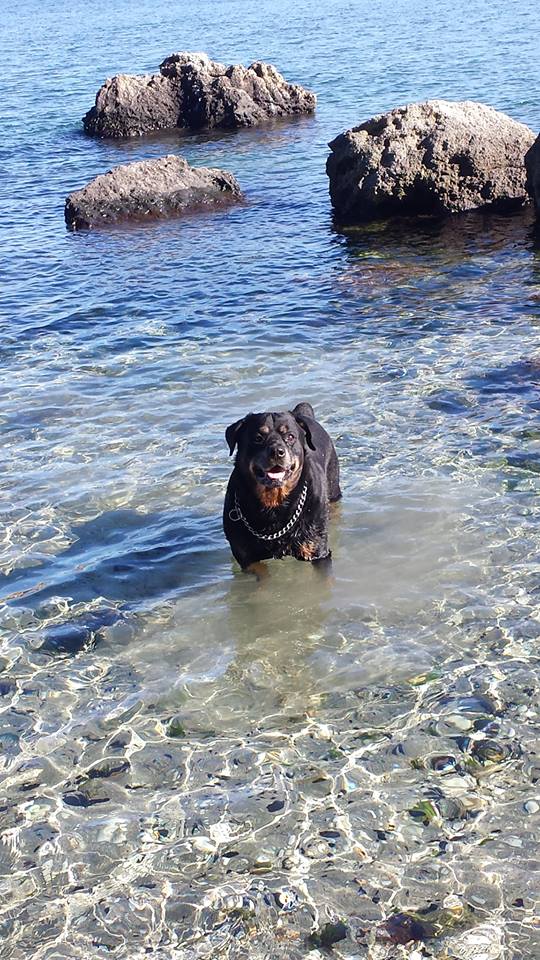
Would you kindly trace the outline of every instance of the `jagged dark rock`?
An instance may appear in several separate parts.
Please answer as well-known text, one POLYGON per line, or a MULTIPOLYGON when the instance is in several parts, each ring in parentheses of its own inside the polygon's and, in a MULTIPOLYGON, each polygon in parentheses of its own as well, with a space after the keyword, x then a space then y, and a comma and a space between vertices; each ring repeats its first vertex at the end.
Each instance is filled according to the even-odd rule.
POLYGON ((70 194, 65 202, 65 217, 67 225, 73 229, 95 227, 127 219, 143 220, 152 217, 164 217, 173 216, 213 205, 221 205, 240 200, 242 196, 238 183, 232 174, 218 169, 192 167, 180 156, 167 156, 159 159, 141 161, 118 166, 107 173, 97 177, 85 187, 70 194))
POLYGON ((85 133, 98 137, 121 137, 136 136, 163 129, 180 128, 193 130, 216 127, 230 129, 253 125, 297 114, 311 113, 315 108, 317 96, 298 85, 287 83, 273 65, 256 62, 246 68, 240 65, 227 66, 213 61, 203 53, 181 52, 167 57, 160 66, 160 73, 145 76, 117 75, 107 80, 97 93, 95 105, 83 118, 85 133))
POLYGON ((370 120, 340 135, 330 143, 331 153, 327 162, 331 199, 338 218, 345 223, 402 215, 430 214, 435 215, 455 213, 481 208, 516 208, 527 202, 524 157, 535 138, 530 129, 491 107, 471 101, 457 102, 435 100, 398 108, 370 120))

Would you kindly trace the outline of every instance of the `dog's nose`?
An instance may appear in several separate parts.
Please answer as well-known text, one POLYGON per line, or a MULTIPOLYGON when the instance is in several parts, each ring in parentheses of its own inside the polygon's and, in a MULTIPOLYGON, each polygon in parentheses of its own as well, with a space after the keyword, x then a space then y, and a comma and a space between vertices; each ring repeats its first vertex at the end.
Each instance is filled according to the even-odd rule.
POLYGON ((274 456, 279 459, 283 459, 285 457, 286 451, 284 447, 280 445, 275 445, 271 451, 274 456))

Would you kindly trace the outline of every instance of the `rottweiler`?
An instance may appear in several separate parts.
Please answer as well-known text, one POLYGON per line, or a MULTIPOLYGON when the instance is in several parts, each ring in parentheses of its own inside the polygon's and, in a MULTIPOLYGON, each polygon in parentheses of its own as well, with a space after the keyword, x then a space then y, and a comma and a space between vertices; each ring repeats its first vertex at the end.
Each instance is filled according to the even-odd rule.
POLYGON ((243 570, 263 560, 292 556, 299 560, 314 562, 329 561, 328 530, 329 503, 340 500, 339 465, 334 445, 329 435, 316 420, 313 408, 308 402, 298 404, 292 411, 251 413, 228 426, 225 435, 231 455, 238 447, 234 468, 227 487, 223 517, 224 531, 234 556, 243 570))

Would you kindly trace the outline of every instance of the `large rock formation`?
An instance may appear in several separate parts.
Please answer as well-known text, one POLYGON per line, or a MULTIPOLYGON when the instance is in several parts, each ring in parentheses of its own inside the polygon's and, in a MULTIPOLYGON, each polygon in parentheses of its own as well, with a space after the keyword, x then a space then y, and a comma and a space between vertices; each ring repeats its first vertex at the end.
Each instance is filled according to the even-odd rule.
POLYGON ((234 175, 218 169, 192 168, 183 158, 176 156, 167 156, 162 158, 131 163, 115 167, 107 173, 96 178, 83 188, 72 193, 67 197, 65 205, 65 217, 67 225, 74 229, 94 227, 126 219, 142 220, 151 217, 167 217, 198 209, 241 199, 241 192, 234 175))
POLYGON ((331 199, 337 215, 343 223, 402 215, 457 213, 477 208, 518 206, 527 202, 524 157, 535 137, 529 128, 488 106, 470 101, 458 102, 435 100, 398 108, 372 119, 340 135, 329 144, 332 152, 327 162, 331 199))
POLYGON ((525 155, 525 161, 527 176, 527 189, 534 202, 536 211, 540 219, 540 134, 525 155))
POLYGON ((177 127, 194 130, 213 127, 232 128, 256 125, 266 121, 315 110, 316 96, 298 85, 289 84, 272 65, 256 62, 246 68, 239 65, 228 66, 212 61, 204 53, 184 53, 170 55, 160 66, 160 74, 141 76, 119 75, 107 80, 97 93, 95 105, 83 118, 85 132, 96 137, 123 137, 141 135, 157 130, 177 127))

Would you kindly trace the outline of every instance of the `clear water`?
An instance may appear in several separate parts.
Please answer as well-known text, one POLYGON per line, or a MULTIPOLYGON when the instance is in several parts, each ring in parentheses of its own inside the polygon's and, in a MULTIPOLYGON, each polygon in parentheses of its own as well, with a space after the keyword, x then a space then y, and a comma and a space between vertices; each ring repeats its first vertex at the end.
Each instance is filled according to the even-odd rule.
POLYGON ((309 936, 342 919, 348 935, 333 947, 334 956, 387 960, 419 949, 382 940, 383 924, 395 912, 433 910, 423 918, 436 920, 422 956, 540 958, 538 845, 540 799, 538 638, 540 634, 537 494, 540 480, 540 255, 530 211, 511 217, 473 215, 437 224, 370 226, 343 236, 333 230, 324 169, 328 140, 357 121, 401 103, 435 96, 486 101, 539 129, 538 7, 524 0, 507 3, 334 0, 322 5, 238 1, 74 3, 22 0, 3 11, 1 397, 1 720, 0 955, 11 960, 77 958, 300 958, 325 954, 309 936), (277 561, 262 585, 236 570, 221 532, 220 510, 230 467, 223 435, 226 425, 250 409, 280 408, 310 400, 339 448, 345 496, 332 521, 334 578, 323 585, 308 565, 277 561), (320 95, 315 118, 229 135, 154 138, 120 143, 87 141, 78 122, 107 74, 150 70, 175 49, 202 49, 227 63, 266 59, 320 95), (112 164, 179 151, 191 162, 233 170, 246 192, 247 206, 208 216, 73 235, 63 229, 63 197, 112 164))

